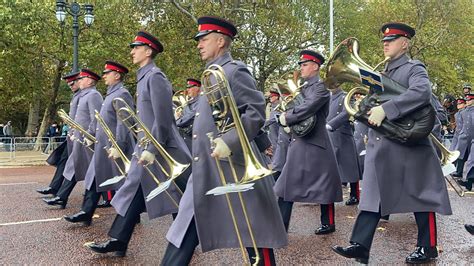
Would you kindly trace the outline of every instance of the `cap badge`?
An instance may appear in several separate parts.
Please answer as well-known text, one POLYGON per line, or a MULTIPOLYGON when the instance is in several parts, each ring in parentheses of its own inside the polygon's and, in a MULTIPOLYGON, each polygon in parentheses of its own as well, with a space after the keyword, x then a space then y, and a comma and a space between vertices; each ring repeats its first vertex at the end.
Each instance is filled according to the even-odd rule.
POLYGON ((389 33, 390 29, 388 28, 386 28, 385 33, 389 33))

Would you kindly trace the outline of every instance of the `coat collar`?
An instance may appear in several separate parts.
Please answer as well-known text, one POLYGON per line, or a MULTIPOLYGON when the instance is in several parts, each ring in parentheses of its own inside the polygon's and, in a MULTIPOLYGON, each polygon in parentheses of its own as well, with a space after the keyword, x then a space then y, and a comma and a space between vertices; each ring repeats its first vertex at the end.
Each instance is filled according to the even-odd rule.
POLYGON ((340 88, 335 89, 337 90, 331 91, 331 94, 334 98, 342 94, 343 94, 343 90, 340 88))
POLYGON ((156 65, 152 60, 151 62, 144 66, 140 68, 137 72, 137 82, 141 80, 145 75, 155 67, 156 67, 156 65))
POLYGON ((304 86, 306 87, 304 88, 309 87, 314 84, 320 81, 320 77, 319 73, 315 76, 311 77, 307 79, 305 79, 305 83, 306 82, 308 83, 304 86))
POLYGON ((113 85, 108 87, 107 90, 107 94, 105 95, 109 95, 123 87, 123 82, 119 82, 113 85))
POLYGON ((222 66, 228 63, 229 62, 233 61, 233 59, 229 52, 225 52, 224 54, 207 63, 206 64, 206 68, 213 64, 216 64, 222 66))
POLYGON ((96 90, 96 87, 94 86, 92 86, 81 90, 81 96, 87 95, 89 93, 93 90, 96 90))
POLYGON ((393 60, 391 60, 386 64, 384 72, 387 72, 399 67, 404 64, 405 64, 410 61, 410 59, 406 53, 393 60))
POLYGON ((188 105, 190 105, 198 101, 198 100, 200 96, 199 95, 189 100, 188 105))

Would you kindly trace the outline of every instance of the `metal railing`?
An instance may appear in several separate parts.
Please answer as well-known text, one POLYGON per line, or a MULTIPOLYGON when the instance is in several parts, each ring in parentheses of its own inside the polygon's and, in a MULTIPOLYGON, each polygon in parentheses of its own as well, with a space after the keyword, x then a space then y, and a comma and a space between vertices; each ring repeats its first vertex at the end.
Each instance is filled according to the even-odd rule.
POLYGON ((66 140, 66 136, 58 136, 54 137, 4 137, 0 138, 0 166, 5 165, 12 165, 24 163, 27 164, 34 162, 39 162, 44 161, 51 152, 59 146, 62 142, 66 140))

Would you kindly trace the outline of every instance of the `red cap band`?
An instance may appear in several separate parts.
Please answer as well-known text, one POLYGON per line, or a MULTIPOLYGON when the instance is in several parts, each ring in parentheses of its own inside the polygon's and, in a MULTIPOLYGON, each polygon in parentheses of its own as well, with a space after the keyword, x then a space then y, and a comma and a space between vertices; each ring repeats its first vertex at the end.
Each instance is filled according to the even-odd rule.
POLYGON ((387 28, 384 33, 384 36, 397 35, 399 35, 407 37, 410 35, 408 33, 402 30, 391 28, 387 28))
POLYGON ((118 67, 114 65, 106 64, 105 67, 105 69, 112 70, 118 72, 124 73, 125 71, 121 68, 118 67))
POLYGON ((80 72, 79 77, 88 77, 97 81, 98 81, 97 77, 94 76, 89 74, 90 73, 84 72, 80 72))
POLYGON ((149 45, 154 49, 158 51, 160 50, 155 44, 146 38, 141 36, 136 36, 135 39, 135 41, 137 41, 145 43, 149 45))
POLYGON ((193 81, 192 81, 188 81, 187 83, 188 85, 200 87, 202 85, 197 82, 193 81))
POLYGON ((303 54, 301 57, 301 59, 304 59, 314 61, 320 65, 321 65, 321 62, 318 58, 308 54, 303 54))
POLYGON ((233 34, 228 29, 218 25, 212 24, 200 24, 198 28, 198 31, 217 31, 226 35, 233 37, 233 34))

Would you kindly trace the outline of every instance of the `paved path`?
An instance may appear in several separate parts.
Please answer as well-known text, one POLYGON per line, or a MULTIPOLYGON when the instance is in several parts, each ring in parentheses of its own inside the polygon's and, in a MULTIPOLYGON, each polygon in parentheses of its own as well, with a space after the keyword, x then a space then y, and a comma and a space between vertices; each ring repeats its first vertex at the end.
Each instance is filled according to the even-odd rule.
MULTIPOLYGON (((106 255, 94 254, 82 246, 85 242, 107 239, 107 232, 115 216, 113 208, 99 209, 91 227, 67 223, 60 219, 63 215, 76 213, 81 206, 83 185, 78 184, 72 194, 67 208, 63 210, 44 204, 41 197, 34 189, 48 185, 55 168, 46 166, 17 168, 0 168, 0 264, 42 264, 46 265, 85 264, 148 264, 159 265, 167 244, 164 236, 171 223, 171 217, 165 217, 149 222, 146 215, 142 215, 142 223, 138 225, 130 243, 127 257, 117 258, 106 255)), ((289 232, 290 243, 288 247, 276 251, 277 262, 281 265, 348 264, 354 262, 338 256, 330 250, 331 246, 338 244, 342 245, 347 244, 358 208, 345 206, 341 203, 336 205, 336 218, 337 232, 327 236, 317 236, 312 233, 319 224, 319 206, 304 204, 295 205, 289 232)), ((439 246, 441 252, 437 264, 447 264, 474 263, 474 236, 469 235, 463 228, 463 223, 474 223, 474 198, 460 198, 451 190, 450 193, 454 216, 438 216, 439 246)), ((403 264, 405 256, 412 251, 416 243, 416 226, 413 214, 393 215, 388 223, 381 222, 376 234, 371 255, 371 264, 403 264)), ((220 250, 202 254, 198 248, 192 261, 192 265, 217 265, 228 264, 241 265, 240 250, 220 250)))

